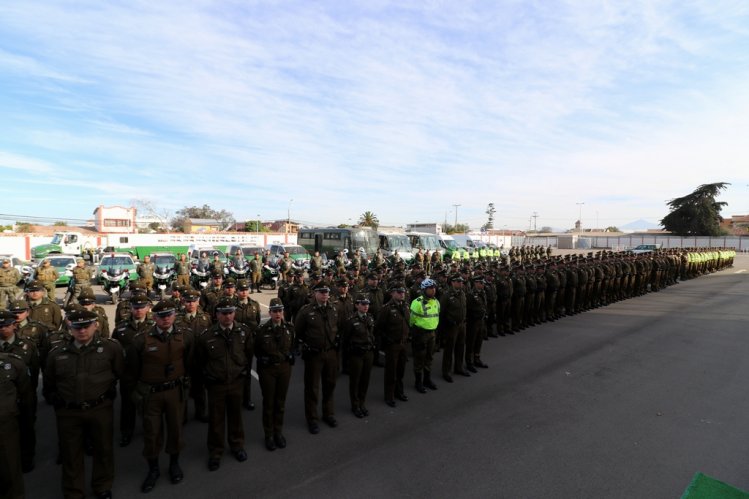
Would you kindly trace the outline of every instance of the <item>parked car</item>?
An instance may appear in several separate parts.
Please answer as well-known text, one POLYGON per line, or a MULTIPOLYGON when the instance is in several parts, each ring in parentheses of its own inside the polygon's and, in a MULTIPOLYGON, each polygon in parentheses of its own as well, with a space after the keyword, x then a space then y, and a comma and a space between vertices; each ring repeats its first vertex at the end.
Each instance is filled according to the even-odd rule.
POLYGON ((310 256, 306 249, 301 246, 292 244, 269 244, 266 248, 270 250, 274 262, 277 262, 283 258, 285 253, 288 252, 290 257, 296 266, 301 267, 308 266, 309 262, 310 256))
POLYGON ((192 265, 197 265, 200 259, 201 254, 205 252, 208 257, 209 261, 214 261, 214 254, 218 254, 219 258, 222 262, 226 262, 226 256, 224 252, 219 249, 209 246, 203 247, 199 247, 191 245, 188 251, 188 258, 192 265))
POLYGON ((629 250, 634 254, 650 253, 656 250, 661 248, 661 243, 655 244, 641 244, 629 250))
POLYGON ((50 265, 55 268, 59 276, 56 282, 56 286, 67 285, 71 277, 70 271, 76 264, 76 255, 51 255, 45 258, 50 261, 50 265))
POLYGON ((111 269, 116 270, 128 270, 130 281, 134 281, 139 279, 137 272, 137 266, 131 255, 126 253, 111 253, 102 257, 96 267, 95 283, 103 284, 101 277, 102 271, 111 269))
POLYGON ((246 260, 250 260, 254 259, 255 252, 262 257, 265 251, 265 248, 261 246, 245 244, 236 244, 228 246, 227 251, 227 257, 230 261, 236 253, 237 249, 241 250, 246 260))

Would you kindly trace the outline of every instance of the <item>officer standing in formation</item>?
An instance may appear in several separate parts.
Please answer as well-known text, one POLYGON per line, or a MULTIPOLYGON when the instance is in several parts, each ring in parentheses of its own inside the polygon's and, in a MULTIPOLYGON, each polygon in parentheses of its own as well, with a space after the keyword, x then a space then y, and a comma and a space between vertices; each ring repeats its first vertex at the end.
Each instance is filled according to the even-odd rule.
POLYGON ((6 309, 10 301, 15 300, 19 292, 17 285, 21 279, 21 274, 17 269, 11 266, 11 260, 8 258, 3 258, 0 268, 0 310, 6 309))
POLYGON ((348 354, 349 389, 349 397, 353 414, 359 419, 368 416, 369 412, 365 405, 374 357, 374 352, 377 344, 374 331, 374 318, 368 313, 370 302, 366 294, 360 294, 356 297, 355 304, 356 312, 346 321, 342 337, 342 350, 348 354))
POLYGON ((391 407, 396 407, 395 397, 404 402, 409 400, 404 390, 403 380, 405 372, 406 356, 406 343, 409 335, 410 311, 408 304, 404 301, 406 291, 405 284, 399 281, 394 281, 389 288, 391 299, 382 308, 375 324, 375 333, 379 338, 385 352, 384 385, 385 399, 386 404, 391 407))
POLYGON ((279 298, 272 298, 269 307, 270 319, 260 326, 255 338, 254 351, 257 360, 259 381, 263 398, 263 407, 262 418, 266 450, 272 451, 278 448, 285 448, 287 443, 282 431, 285 411, 285 405, 292 369, 294 362, 293 347, 295 339, 293 326, 284 320, 284 306, 279 298))
POLYGON ((74 281, 73 297, 72 301, 76 303, 77 298, 84 289, 91 289, 91 284, 92 274, 91 270, 87 267, 83 258, 76 258, 76 265, 71 271, 73 275, 72 278, 74 281))
POLYGON ((141 263, 138 265, 136 270, 141 282, 145 285, 146 293, 148 296, 153 291, 153 287, 155 266, 151 261, 150 256, 146 255, 141 263))
POLYGON ((410 308, 410 324, 412 328, 412 349, 414 360, 415 388, 420 393, 426 393, 428 388, 434 390, 438 389, 431 379, 432 364, 440 313, 440 304, 436 297, 437 283, 431 279, 425 279, 420 283, 421 295, 412 301, 410 308))
POLYGON ((235 321, 235 313, 236 307, 231 300, 224 298, 217 303, 216 310, 217 322, 207 329, 198 339, 196 347, 196 361, 198 366, 202 366, 201 378, 207 389, 209 426, 207 442, 209 454, 208 469, 213 472, 219 468, 224 449, 224 439, 227 439, 231 451, 237 461, 242 462, 248 458, 244 445, 245 438, 242 417, 242 395, 244 378, 249 375, 249 361, 252 357, 254 344, 251 331, 244 325, 235 321))
POLYGON ((59 274, 55 268, 51 265, 50 260, 45 258, 37 268, 35 272, 34 279, 41 282, 46 290, 48 298, 53 301, 55 300, 55 294, 56 282, 59 278, 59 274))
POLYGON ((322 383, 322 420, 333 429, 339 425, 335 417, 335 409, 333 396, 338 374, 338 332, 339 322, 337 309, 329 303, 330 289, 326 284, 318 283, 313 291, 313 301, 299 310, 295 322, 295 331, 302 348, 302 357, 304 361, 304 391, 305 413, 308 429, 311 434, 319 433, 317 404, 320 397, 320 387, 322 383))
MULTIPOLYGON (((14 354, 5 352, 3 348, 0 352, 0 417, 0 463, 0 497, 12 499, 22 499, 24 495, 21 443, 21 434, 19 422, 29 418, 35 404, 33 400, 34 389, 31 385, 27 367, 21 358, 14 354)), ((5 311, 0 311, 0 329, 12 328, 16 320, 12 313, 5 311)))
POLYGON ((68 315, 72 338, 50 352, 46 367, 45 388, 55 407, 62 465, 62 481, 63 495, 67 498, 85 498, 84 436, 88 437, 93 447, 93 471, 91 485, 97 499, 111 498, 111 490, 114 478, 113 433, 113 401, 116 395, 115 384, 124 372, 124 353, 118 341, 95 337, 97 314, 82 310, 68 315))
MULTIPOLYGON (((189 329, 196 342, 199 337, 211 326, 212 321, 209 315, 199 308, 200 291, 192 289, 187 289, 183 295, 183 307, 177 318, 176 323, 178 327, 189 329)), ((192 370, 192 377, 190 385, 190 397, 193 398, 195 405, 195 419, 204 423, 208 423, 208 418, 206 414, 206 397, 205 388, 202 381, 201 368, 197 363, 193 363, 192 370)))
POLYGON ((175 327, 176 305, 167 299, 153 306, 154 325, 134 337, 127 351, 127 372, 135 387, 132 396, 140 408, 143 418, 144 442, 143 455, 148 463, 148 473, 141 487, 142 492, 151 492, 160 476, 159 455, 162 449, 166 430, 166 452, 170 457, 169 474, 172 484, 180 483, 184 476, 179 464, 179 455, 184 447, 183 424, 188 385, 188 378, 191 368, 194 341, 191 331, 185 328, 175 327))
POLYGON ((181 253, 178 260, 175 264, 176 284, 185 288, 188 288, 190 285, 190 280, 191 264, 187 260, 185 253, 181 253))

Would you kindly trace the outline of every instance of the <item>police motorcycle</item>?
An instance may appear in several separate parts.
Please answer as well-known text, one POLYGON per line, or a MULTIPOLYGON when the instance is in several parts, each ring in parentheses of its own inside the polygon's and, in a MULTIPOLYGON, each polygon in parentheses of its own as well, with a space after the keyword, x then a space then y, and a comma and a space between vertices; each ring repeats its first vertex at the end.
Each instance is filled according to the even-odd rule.
POLYGON ((171 266, 157 266, 154 271, 153 275, 155 288, 158 289, 161 301, 165 299, 167 290, 171 287, 172 283, 175 279, 175 269, 171 266))
POLYGON ((279 277, 279 271, 276 264, 271 265, 267 264, 263 264, 260 286, 266 285, 270 287, 270 289, 274 290, 276 289, 279 277))
POLYGON ((201 290, 205 289, 208 285, 210 280, 210 272, 209 267, 198 262, 198 263, 192 265, 190 276, 190 284, 192 288, 197 290, 201 290))
POLYGON ((130 274, 128 269, 113 267, 100 269, 100 283, 104 291, 111 297, 112 303, 116 305, 120 299, 122 292, 126 290, 130 281, 130 274))
POLYGON ((247 279, 248 274, 250 270, 250 266, 246 259, 242 256, 241 258, 232 258, 224 268, 224 272, 226 277, 231 277, 236 280, 243 279, 247 279))

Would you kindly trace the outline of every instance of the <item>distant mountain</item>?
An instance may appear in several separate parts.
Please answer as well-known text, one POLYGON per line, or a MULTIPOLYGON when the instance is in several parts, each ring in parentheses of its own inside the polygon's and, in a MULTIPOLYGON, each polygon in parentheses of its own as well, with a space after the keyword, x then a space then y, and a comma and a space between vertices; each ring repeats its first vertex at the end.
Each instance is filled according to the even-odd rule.
POLYGON ((627 224, 619 227, 622 230, 633 231, 642 230, 657 229, 661 227, 659 224, 649 222, 640 218, 639 220, 634 221, 627 224))

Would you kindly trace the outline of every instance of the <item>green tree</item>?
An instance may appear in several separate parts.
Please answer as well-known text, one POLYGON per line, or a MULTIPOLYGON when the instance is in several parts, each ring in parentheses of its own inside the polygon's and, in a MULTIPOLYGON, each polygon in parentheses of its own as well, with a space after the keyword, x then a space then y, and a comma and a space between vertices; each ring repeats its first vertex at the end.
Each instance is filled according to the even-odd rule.
POLYGON ((489 203, 485 212, 488 216, 487 222, 482 227, 483 230, 490 230, 494 228, 494 216, 496 212, 495 208, 494 203, 489 203))
POLYGON ((471 228, 466 224, 460 224, 460 223, 454 226, 449 224, 445 225, 444 232, 448 234, 463 234, 468 232, 471 228))
POLYGON ((183 230, 185 222, 190 218, 205 219, 209 219, 219 221, 222 225, 221 230, 227 230, 235 221, 232 213, 225 210, 215 210, 205 203, 202 207, 193 206, 189 207, 185 207, 175 212, 175 216, 171 221, 171 226, 177 230, 183 230))
POLYGON ((614 226, 610 226, 605 229, 606 232, 621 232, 621 231, 618 227, 614 226))
POLYGON ((671 200, 667 204, 671 210, 669 214, 662 219, 661 223, 665 229, 677 235, 684 236, 718 236, 722 234, 720 223, 722 219, 720 212, 727 203, 715 201, 716 196, 730 184, 723 182, 700 185, 696 190, 685 196, 671 200))
POLYGON ((63 226, 63 227, 68 225, 67 222, 63 221, 55 221, 53 225, 54 226, 63 226))
POLYGON ((16 232, 19 233, 27 233, 31 232, 31 226, 29 223, 25 222, 16 222, 16 232))
POLYGON ((369 211, 365 211, 359 218, 359 225, 364 226, 371 227, 375 229, 379 226, 379 221, 377 217, 373 212, 369 211))
POLYGON ((249 220, 245 222, 245 232, 270 232, 270 229, 264 225, 258 220, 249 220))

